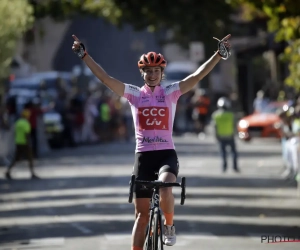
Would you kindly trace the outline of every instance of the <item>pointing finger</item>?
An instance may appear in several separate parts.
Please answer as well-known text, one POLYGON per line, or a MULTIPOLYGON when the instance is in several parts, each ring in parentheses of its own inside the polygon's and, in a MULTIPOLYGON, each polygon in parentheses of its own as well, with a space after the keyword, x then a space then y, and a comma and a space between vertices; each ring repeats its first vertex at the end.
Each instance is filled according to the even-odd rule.
POLYGON ((73 39, 78 42, 80 42, 80 40, 74 35, 72 35, 73 39))
POLYGON ((231 37, 231 34, 229 34, 223 38, 222 41, 227 40, 231 37))

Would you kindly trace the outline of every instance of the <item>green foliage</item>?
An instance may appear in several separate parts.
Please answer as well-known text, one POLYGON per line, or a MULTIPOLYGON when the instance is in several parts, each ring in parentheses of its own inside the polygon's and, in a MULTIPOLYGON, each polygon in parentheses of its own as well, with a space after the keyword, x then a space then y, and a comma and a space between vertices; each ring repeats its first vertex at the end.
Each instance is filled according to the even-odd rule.
POLYGON ((42 18, 47 16, 51 16, 53 18, 57 21, 61 21, 72 17, 79 14, 84 15, 91 15, 100 16, 104 17, 108 19, 113 23, 117 22, 116 20, 120 17, 122 13, 121 9, 116 6, 113 0, 52 0, 45 0, 41 1, 33 0, 29 0, 34 8, 34 14, 36 18, 42 18))
POLYGON ((35 13, 35 18, 41 18, 46 16, 50 16, 57 20, 63 20, 66 18, 70 18, 78 14, 83 15, 93 15, 98 17, 102 17, 121 28, 125 24, 129 23, 137 30, 147 29, 153 32, 171 30, 173 35, 170 39, 187 46, 191 40, 201 40, 207 44, 211 53, 216 46, 212 39, 213 36, 222 37, 228 33, 229 15, 232 11, 232 7, 223 0, 176 0, 172 1, 168 0, 153 0, 149 1, 131 0, 54 0, 45 0, 41 1, 31 0, 35 13))
POLYGON ((17 43, 22 35, 30 26, 33 22, 33 11, 31 5, 25 0, 1 0, 0 9, 0 78, 4 78, 8 76, 10 67, 11 61, 14 55, 17 43))
MULTIPOLYGON (((236 7, 241 5, 251 7, 247 9, 254 9, 256 10, 251 12, 251 18, 255 18, 260 14, 264 13, 267 18, 268 16, 268 31, 276 33, 275 40, 278 41, 286 41, 288 45, 283 55, 280 57, 288 62, 289 62, 289 67, 290 73, 285 82, 287 84, 294 87, 299 91, 300 91, 300 21, 300 0, 227 0, 230 4, 236 7)), ((244 13, 249 14, 249 11, 244 13)), ((249 15, 246 17, 249 18, 249 15)))
POLYGON ((290 86, 292 86, 298 91, 296 92, 300 92, 300 39, 295 39, 285 50, 284 56, 288 58, 289 62, 289 69, 290 73, 289 76, 285 79, 285 83, 290 86))

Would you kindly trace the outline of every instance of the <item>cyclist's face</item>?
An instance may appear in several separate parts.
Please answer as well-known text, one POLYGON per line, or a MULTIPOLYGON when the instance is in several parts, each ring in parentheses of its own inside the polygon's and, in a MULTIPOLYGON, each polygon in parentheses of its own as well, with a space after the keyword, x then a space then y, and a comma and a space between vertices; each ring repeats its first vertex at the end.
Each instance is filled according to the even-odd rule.
POLYGON ((160 84, 162 76, 162 71, 161 67, 146 67, 143 72, 144 72, 144 74, 143 76, 146 83, 150 86, 158 86, 156 85, 160 84))

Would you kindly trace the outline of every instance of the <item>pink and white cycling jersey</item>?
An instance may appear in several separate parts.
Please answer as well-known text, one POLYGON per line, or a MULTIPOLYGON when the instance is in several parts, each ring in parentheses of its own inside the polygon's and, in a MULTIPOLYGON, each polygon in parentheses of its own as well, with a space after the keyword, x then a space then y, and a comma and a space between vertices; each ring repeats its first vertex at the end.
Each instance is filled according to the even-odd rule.
POLYGON ((135 127, 136 147, 136 152, 170 149, 175 149, 172 137, 172 133, 175 114, 177 101, 182 94, 179 87, 179 82, 176 82, 167 86, 156 86, 152 93, 151 89, 146 85, 140 88, 133 85, 125 84, 124 96, 130 103, 135 127))

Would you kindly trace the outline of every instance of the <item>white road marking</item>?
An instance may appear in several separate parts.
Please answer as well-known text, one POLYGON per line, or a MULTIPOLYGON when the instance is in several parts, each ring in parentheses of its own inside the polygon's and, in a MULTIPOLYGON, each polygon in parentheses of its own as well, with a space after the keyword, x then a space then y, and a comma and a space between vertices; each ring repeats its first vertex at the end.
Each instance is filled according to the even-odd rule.
POLYGON ((34 239, 30 239, 29 241, 29 245, 47 246, 60 246, 65 244, 65 238, 61 237, 57 237, 55 238, 48 238, 34 239))

